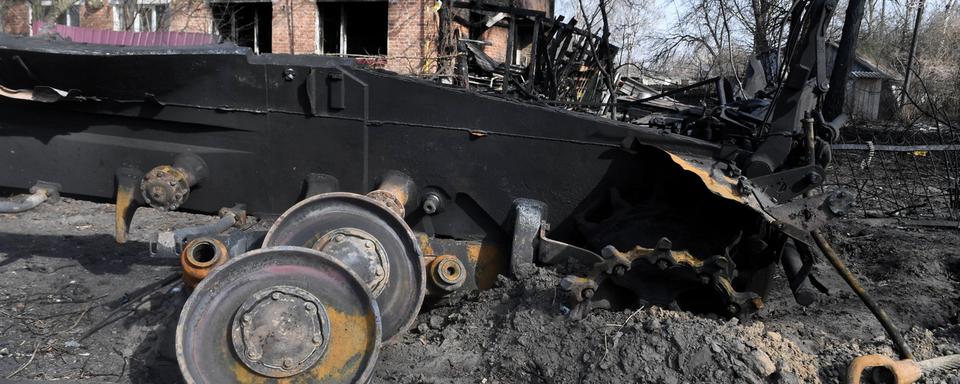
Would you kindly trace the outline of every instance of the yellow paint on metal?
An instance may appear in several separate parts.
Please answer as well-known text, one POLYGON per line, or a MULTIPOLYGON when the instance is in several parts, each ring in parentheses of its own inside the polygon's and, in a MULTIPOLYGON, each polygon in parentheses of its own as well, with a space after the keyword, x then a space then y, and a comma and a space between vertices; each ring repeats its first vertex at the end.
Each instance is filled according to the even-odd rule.
POLYGON ((133 203, 133 189, 122 186, 119 186, 117 190, 117 195, 115 207, 115 239, 117 243, 125 243, 128 230, 125 219, 128 211, 131 207, 133 203))
POLYGON ((316 366, 309 371, 311 375, 297 375, 298 382, 341 382, 351 378, 359 371, 363 369, 361 365, 364 356, 372 353, 373 349, 377 347, 375 338, 380 337, 376 331, 376 320, 372 313, 356 315, 344 313, 327 306, 326 310, 330 325, 330 334, 329 343, 325 355, 316 366))
POLYGON ((421 251, 424 256, 435 256, 434 251, 430 243, 430 237, 425 233, 418 233, 417 238, 421 251))
POLYGON ((506 261, 501 251, 495 246, 489 245, 485 246, 479 242, 472 242, 467 245, 467 255, 471 264, 475 265, 475 278, 478 289, 487 289, 492 288, 498 275, 505 272, 506 268, 506 261))
POLYGON ((365 367, 361 364, 377 347, 376 340, 379 336, 376 330, 376 320, 372 313, 364 315, 347 314, 328 307, 326 311, 330 326, 330 335, 326 352, 319 362, 310 370, 291 377, 280 379, 268 378, 255 373, 247 368, 239 361, 235 362, 231 368, 238 383, 246 383, 257 384, 270 382, 296 384, 321 383, 345 383, 356 378, 365 367))
POLYGON ((671 251, 671 254, 678 264, 686 264, 697 268, 702 267, 703 261, 696 258, 687 251, 671 251))
POLYGON ((745 202, 735 189, 737 185, 738 181, 721 173, 718 177, 714 177, 709 170, 700 167, 677 155, 667 152, 671 157, 672 161, 677 164, 682 168, 698 176, 709 190, 715 194, 724 198, 736 201, 741 203, 745 202))
MULTIPOLYGON (((703 261, 695 257, 687 251, 669 251, 676 264, 685 264, 697 268, 702 267, 703 261)), ((647 256, 655 251, 654 249, 637 246, 628 254, 632 256, 631 261, 641 257, 647 256)))
POLYGON ((253 372, 244 366, 242 362, 235 361, 230 368, 233 373, 237 383, 256 384, 262 384, 267 382, 268 378, 259 375, 253 372))

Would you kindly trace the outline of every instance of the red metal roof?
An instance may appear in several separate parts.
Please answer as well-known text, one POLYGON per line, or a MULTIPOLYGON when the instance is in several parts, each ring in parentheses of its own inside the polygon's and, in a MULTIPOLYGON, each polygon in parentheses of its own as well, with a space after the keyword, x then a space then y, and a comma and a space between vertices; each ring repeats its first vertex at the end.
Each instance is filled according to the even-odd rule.
POLYGON ((34 35, 53 33, 74 42, 107 45, 136 46, 192 46, 213 44, 217 42, 217 37, 211 34, 188 32, 138 32, 106 30, 82 27, 75 27, 56 24, 45 24, 37 20, 33 26, 34 35))

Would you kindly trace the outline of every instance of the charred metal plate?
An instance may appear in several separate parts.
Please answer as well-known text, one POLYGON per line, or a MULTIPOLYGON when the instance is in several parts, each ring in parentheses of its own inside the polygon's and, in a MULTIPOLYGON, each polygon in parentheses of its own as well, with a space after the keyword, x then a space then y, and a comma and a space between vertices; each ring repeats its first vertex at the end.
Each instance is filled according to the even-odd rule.
POLYGON ((414 234, 400 216, 377 201, 358 194, 337 192, 313 196, 291 207, 276 221, 268 232, 264 241, 264 247, 287 245, 324 250, 347 266, 367 284, 380 291, 376 298, 383 318, 383 337, 385 342, 390 342, 411 325, 420 309, 426 290, 426 278, 422 258, 422 253, 414 234), (386 255, 387 264, 382 266, 386 277, 386 284, 378 288, 378 272, 379 258, 382 253, 386 255), (343 235, 341 246, 336 244, 337 235, 343 235), (369 248, 365 247, 368 240, 371 244, 369 248), (354 243, 360 246, 349 246, 354 243))
POLYGON ((306 248, 282 246, 251 251, 229 261, 209 275, 200 283, 186 303, 180 317, 176 335, 176 352, 181 371, 187 383, 266 382, 284 380, 323 383, 344 383, 365 382, 372 373, 381 345, 380 310, 365 284, 344 264, 327 254, 306 248))

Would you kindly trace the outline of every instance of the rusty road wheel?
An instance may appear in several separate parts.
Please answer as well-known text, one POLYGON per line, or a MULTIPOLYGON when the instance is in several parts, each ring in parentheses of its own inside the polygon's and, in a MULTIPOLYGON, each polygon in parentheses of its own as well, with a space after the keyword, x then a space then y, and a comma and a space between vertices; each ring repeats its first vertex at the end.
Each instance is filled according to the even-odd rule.
POLYGON ((364 281, 377 300, 383 319, 383 337, 385 342, 392 341, 412 324, 421 306, 426 290, 426 280, 421 251, 413 233, 400 216, 377 201, 362 195, 338 192, 313 196, 291 207, 277 220, 268 232, 263 243, 265 247, 284 245, 306 247, 328 253, 346 265, 364 281))
POLYGON ((281 246, 251 251, 227 262, 201 281, 183 308, 176 333, 176 354, 181 371, 187 383, 257 383, 276 382, 345 383, 364 382, 369 379, 376 361, 381 343, 381 329, 379 309, 366 284, 344 264, 331 256, 318 251, 299 247, 281 246))

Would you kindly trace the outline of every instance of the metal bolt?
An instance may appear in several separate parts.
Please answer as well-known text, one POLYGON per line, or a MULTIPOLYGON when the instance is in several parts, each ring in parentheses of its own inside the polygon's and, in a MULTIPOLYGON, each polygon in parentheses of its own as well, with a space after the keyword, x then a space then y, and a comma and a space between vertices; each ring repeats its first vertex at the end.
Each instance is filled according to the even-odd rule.
POLYGON ((316 305, 312 303, 308 302, 304 304, 305 309, 309 312, 315 312, 317 309, 316 305))
POLYGON ((592 298, 595 292, 594 289, 590 288, 586 288, 581 292, 582 296, 586 299, 588 299, 592 298))
POLYGON ((246 314, 242 316, 242 321, 244 324, 248 324, 251 323, 252 319, 251 315, 247 314, 246 314))
POLYGON ((312 340, 315 345, 319 345, 322 344, 322 336, 320 335, 315 335, 312 340))
POLYGON ((291 81, 295 79, 296 77, 296 73, 294 69, 292 68, 287 68, 286 70, 285 68, 283 75, 283 79, 286 81, 291 81))
POLYGON ((375 275, 379 277, 384 275, 384 271, 385 272, 383 268, 379 266, 378 265, 375 271, 375 275))
POLYGON ((281 294, 278 292, 274 292, 271 294, 271 298, 274 300, 279 300, 281 298, 281 294))
POLYGON ((345 240, 345 236, 342 234, 337 234, 334 239, 335 239, 336 242, 342 242, 345 240))
POLYGON ((285 358, 282 363, 283 368, 288 369, 292 368, 293 366, 293 360, 290 358, 285 358))
POLYGON ((252 350, 248 350, 247 355, 249 358, 255 360, 259 358, 259 356, 256 351, 251 349, 252 350))
POLYGON ((370 241, 368 240, 364 242, 364 247, 368 249, 369 249, 373 248, 374 244, 370 241))
POLYGON ((422 207, 424 212, 429 215, 435 214, 438 210, 441 203, 440 197, 435 193, 430 193, 425 196, 424 201, 422 207))
POLYGON ((618 276, 622 276, 624 275, 626 271, 626 267, 622 265, 617 265, 613 267, 613 273, 618 276))

